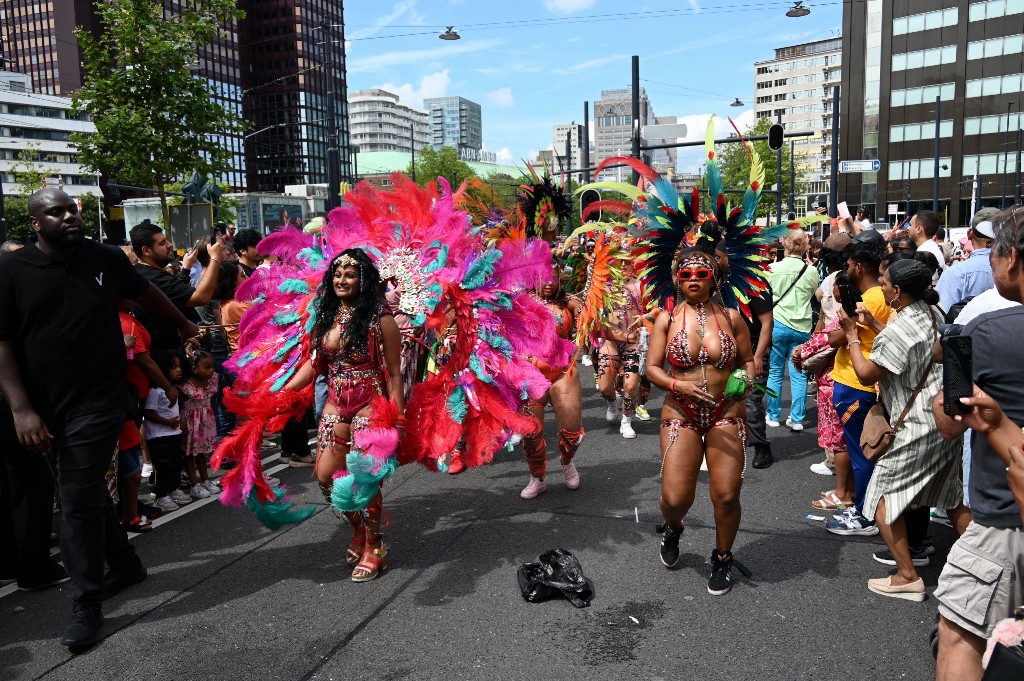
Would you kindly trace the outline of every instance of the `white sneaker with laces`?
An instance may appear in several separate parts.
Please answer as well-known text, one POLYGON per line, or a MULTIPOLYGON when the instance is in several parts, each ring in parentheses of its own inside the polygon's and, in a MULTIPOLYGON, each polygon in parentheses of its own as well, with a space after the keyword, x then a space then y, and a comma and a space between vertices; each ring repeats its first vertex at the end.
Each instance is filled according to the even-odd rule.
POLYGON ((799 432, 804 430, 804 426, 801 424, 797 424, 793 422, 791 417, 787 417, 786 421, 786 425, 790 430, 795 432, 799 432))
POLYGON ((562 465, 564 476, 564 483, 567 488, 571 490, 574 490, 578 488, 580 484, 580 477, 575 465, 571 460, 568 464, 562 465))
POLYGON ((772 420, 772 419, 766 415, 765 420, 767 426, 772 428, 776 428, 780 426, 780 422, 772 420))
POLYGON ((527 500, 536 498, 540 494, 546 491, 546 483, 538 478, 531 476, 529 483, 521 492, 520 497, 527 500))
POLYGON ((209 498, 211 495, 209 491, 200 483, 196 483, 192 488, 190 492, 190 496, 195 500, 209 498))
POLYGON ((638 405, 636 408, 636 418, 641 421, 648 422, 652 418, 649 413, 643 405, 638 405))
POLYGON ((143 463, 142 470, 141 474, 143 479, 147 479, 151 476, 153 471, 153 467, 151 463, 143 463))
POLYGON ((164 513, 169 513, 178 510, 179 507, 170 496, 165 496, 156 500, 154 506, 164 513))
POLYGON ((635 439, 637 436, 631 424, 631 418, 626 416, 622 416, 620 427, 620 434, 625 439, 635 439))
POLYGON ((824 475, 829 476, 834 475, 834 471, 830 468, 823 462, 820 462, 813 464, 809 467, 812 472, 819 475, 824 475))
POLYGON ((178 489, 170 494, 170 499, 175 503, 180 506, 185 505, 192 503, 193 499, 187 494, 185 494, 182 490, 178 489))
POLYGON ((620 411, 617 397, 610 401, 606 400, 607 404, 606 413, 606 421, 609 423, 613 423, 619 420, 620 411))
POLYGON ((201 483, 205 489, 209 492, 211 496, 221 493, 221 488, 212 480, 207 480, 201 483))

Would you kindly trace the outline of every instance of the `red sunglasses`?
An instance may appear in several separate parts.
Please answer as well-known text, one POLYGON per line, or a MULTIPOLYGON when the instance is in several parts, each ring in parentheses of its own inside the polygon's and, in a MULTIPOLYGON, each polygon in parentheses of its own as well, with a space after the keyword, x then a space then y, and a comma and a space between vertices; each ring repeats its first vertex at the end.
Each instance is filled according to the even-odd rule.
POLYGON ((710 280, 713 276, 713 271, 709 268, 701 268, 691 269, 687 268, 678 270, 677 275, 677 280, 684 281, 693 279, 702 280, 710 280))

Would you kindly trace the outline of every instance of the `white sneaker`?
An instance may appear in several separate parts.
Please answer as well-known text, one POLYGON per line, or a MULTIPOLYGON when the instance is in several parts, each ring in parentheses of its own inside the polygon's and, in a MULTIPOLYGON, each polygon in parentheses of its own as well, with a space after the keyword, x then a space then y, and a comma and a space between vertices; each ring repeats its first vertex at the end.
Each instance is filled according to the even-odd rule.
POLYGON ((628 439, 635 439, 637 436, 631 424, 631 418, 626 416, 622 416, 620 427, 620 433, 623 438, 628 439))
POLYGON ((207 480, 201 483, 204 488, 209 492, 211 496, 221 493, 221 488, 212 480, 207 480))
POLYGON ((830 468, 823 462, 813 464, 809 467, 812 472, 819 475, 824 475, 829 476, 834 475, 834 471, 830 468))
POLYGON ((156 500, 154 506, 164 513, 169 513, 178 510, 179 507, 170 496, 165 496, 156 500))
POLYGON ((618 404, 618 398, 616 397, 613 401, 607 402, 606 415, 606 421, 609 423, 615 423, 618 419, 619 421, 620 411, 618 404))
POLYGON ((192 503, 193 499, 189 495, 184 493, 182 490, 178 489, 173 492, 170 496, 170 499, 175 503, 180 506, 186 505, 192 503))
POLYGON ((151 477, 153 471, 153 467, 151 463, 143 463, 142 470, 141 474, 143 479, 147 479, 151 477))
POLYGON ((785 424, 790 430, 795 432, 799 432, 804 430, 804 426, 801 424, 797 424, 793 422, 791 417, 787 417, 785 424))
POLYGON ((772 419, 766 415, 765 420, 767 426, 772 428, 776 428, 780 426, 780 422, 772 420, 772 419))
POLYGON ((581 360, 582 365, 590 368, 593 364, 591 357, 587 354, 583 354, 581 360))
POLYGON ((208 498, 211 496, 210 492, 204 487, 202 483, 198 483, 193 486, 190 492, 190 496, 194 499, 198 500, 208 498))
POLYGON ((578 488, 580 484, 580 477, 573 461, 570 461, 570 463, 562 466, 564 477, 564 483, 567 488, 571 490, 574 490, 578 488))
POLYGON ((520 496, 524 499, 534 499, 540 494, 546 491, 546 485, 544 481, 531 476, 529 483, 521 492, 520 496))

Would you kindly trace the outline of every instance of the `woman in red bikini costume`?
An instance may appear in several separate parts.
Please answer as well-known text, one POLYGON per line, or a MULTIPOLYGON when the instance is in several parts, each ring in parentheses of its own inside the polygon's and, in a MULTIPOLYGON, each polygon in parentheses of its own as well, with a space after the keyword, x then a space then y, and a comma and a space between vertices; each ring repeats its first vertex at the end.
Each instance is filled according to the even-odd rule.
MULTIPOLYGON (((571 490, 577 489, 581 481, 573 460, 584 434, 581 411, 582 395, 579 371, 569 372, 569 367, 551 367, 541 362, 531 360, 552 384, 548 391, 540 400, 531 400, 527 405, 531 413, 538 420, 538 430, 524 438, 524 449, 531 476, 527 486, 522 490, 520 496, 524 499, 533 499, 546 490, 545 478, 547 450, 547 444, 543 434, 543 422, 546 405, 550 400, 558 427, 560 462, 564 475, 564 485, 571 490)), ((561 339, 573 339, 580 303, 577 299, 567 296, 559 281, 559 274, 556 267, 553 279, 540 290, 539 298, 551 311, 555 317, 557 334, 561 339)))
POLYGON ((743 368, 753 376, 753 359, 747 327, 740 314, 710 300, 721 278, 719 266, 710 255, 687 249, 672 267, 677 289, 677 301, 673 313, 659 315, 651 332, 646 373, 653 384, 666 391, 661 426, 662 470, 661 510, 665 521, 660 551, 662 563, 671 568, 678 562, 683 520, 694 500, 697 478, 702 461, 706 456, 716 527, 716 546, 711 555, 712 569, 707 591, 713 595, 723 595, 731 589, 733 558, 731 551, 741 517, 740 492, 745 465, 745 406, 742 396, 736 402, 723 396, 727 381, 735 368, 743 368), (668 373, 663 368, 666 358, 670 366, 668 373))
MULTIPOLYGON (((323 277, 317 321, 312 333, 313 358, 288 382, 287 389, 298 391, 319 375, 326 375, 328 382, 328 398, 319 427, 315 473, 322 492, 330 505, 334 473, 345 468, 353 428, 368 424, 369 403, 378 395, 391 397, 401 415, 404 407, 404 393, 400 364, 402 338, 394 317, 383 310, 385 288, 376 267, 361 249, 349 249, 333 258, 323 277)), ((358 582, 373 580, 387 567, 387 554, 381 535, 383 514, 382 497, 379 491, 363 510, 343 513, 354 529, 354 537, 346 553, 346 563, 355 566, 351 580, 358 582)))

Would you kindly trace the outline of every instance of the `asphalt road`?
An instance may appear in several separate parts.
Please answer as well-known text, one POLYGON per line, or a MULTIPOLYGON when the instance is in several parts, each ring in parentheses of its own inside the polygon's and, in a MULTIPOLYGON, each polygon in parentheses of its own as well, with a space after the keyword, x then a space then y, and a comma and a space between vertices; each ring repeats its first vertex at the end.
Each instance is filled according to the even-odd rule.
MULTIPOLYGON (((934 599, 913 603, 876 596, 867 590, 866 579, 887 574, 870 553, 884 546, 880 538, 841 538, 825 533, 821 522, 808 521, 809 503, 831 481, 807 470, 820 456, 813 428, 796 435, 783 428, 771 430, 777 461, 769 470, 748 470, 742 497, 744 515, 734 554, 754 572, 751 580, 738 575, 731 594, 715 598, 705 591, 714 536, 706 473, 702 473, 676 570, 666 570, 658 559, 658 393, 650 405, 654 421, 637 425, 638 439, 626 442, 603 419, 604 403, 592 388, 585 388, 584 412, 587 434, 577 459, 583 485, 575 492, 564 488, 552 445, 547 492, 531 502, 518 498, 529 474, 520 453, 502 453, 493 465, 453 477, 407 466, 385 488, 391 568, 375 582, 354 584, 343 557, 351 532, 325 507, 307 468, 275 472, 301 500, 320 506, 310 520, 274 533, 263 529, 248 512, 211 503, 171 516, 153 532, 133 538, 150 578, 105 603, 104 641, 86 654, 72 656, 57 642, 70 614, 70 585, 35 593, 0 590, 0 679, 137 679, 141 681, 284 679, 560 679, 580 676, 589 679, 933 679, 935 674, 927 637, 937 609, 934 599), (597 589, 592 606, 578 610, 562 599, 532 605, 520 597, 515 575, 517 566, 556 546, 574 551, 597 589)), ((953 537, 952 529, 932 524, 938 559, 920 570, 931 593, 953 537)), ((549 416, 549 443, 556 442, 549 416)), ((817 419, 811 402, 808 423, 817 419)))

